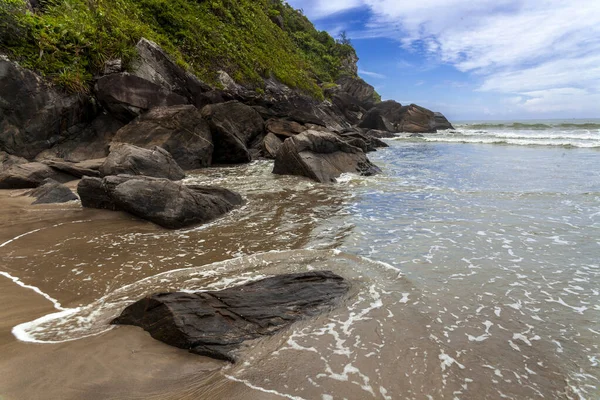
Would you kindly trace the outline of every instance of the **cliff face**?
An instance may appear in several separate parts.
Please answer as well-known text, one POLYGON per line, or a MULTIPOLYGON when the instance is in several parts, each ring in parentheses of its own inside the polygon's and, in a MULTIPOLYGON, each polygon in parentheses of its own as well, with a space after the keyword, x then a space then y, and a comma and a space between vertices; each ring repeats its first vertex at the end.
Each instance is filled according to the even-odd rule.
POLYGON ((285 84, 318 98, 322 98, 320 83, 336 81, 342 72, 356 74, 356 55, 350 43, 337 41, 324 31, 318 31, 304 15, 281 0, 77 0, 61 1, 1 0, 0 5, 0 50, 25 67, 36 71, 71 92, 88 92, 94 77, 102 71, 107 60, 121 59, 126 70, 136 63, 136 43, 143 37, 157 43, 179 65, 204 81, 213 84, 218 83, 217 70, 226 71, 235 81, 259 90, 264 88, 263 79, 272 77, 285 84))

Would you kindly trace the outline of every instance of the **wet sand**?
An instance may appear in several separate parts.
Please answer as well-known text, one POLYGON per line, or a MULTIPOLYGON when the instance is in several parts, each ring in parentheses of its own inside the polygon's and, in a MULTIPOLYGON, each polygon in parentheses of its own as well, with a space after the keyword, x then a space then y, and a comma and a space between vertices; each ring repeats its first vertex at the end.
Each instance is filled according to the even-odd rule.
MULTIPOLYGON (((270 165, 255 164, 241 168, 203 171, 193 181, 218 184, 242 192, 249 205, 205 227, 181 231, 167 231, 122 213, 82 209, 78 203, 35 207, 17 191, 0 191, 0 245, 0 262, 4 271, 18 283, 0 275, 0 388, 1 400, 40 399, 330 399, 334 398, 433 399, 577 398, 569 387, 568 374, 553 343, 538 336, 524 320, 520 310, 503 305, 501 314, 493 307, 505 300, 469 299, 473 284, 448 285, 447 274, 434 268, 422 269, 423 263, 406 264, 404 273, 388 264, 340 251, 356 228, 347 204, 357 201, 345 185, 320 185, 297 179, 270 176, 270 165), (278 273, 306 271, 312 269, 329 269, 351 281, 352 292, 340 307, 314 319, 300 322, 274 336, 247 345, 239 364, 233 365, 190 354, 155 341, 141 329, 107 325, 124 306, 154 291, 217 289, 278 273), (35 319, 63 311, 65 316, 35 319), (23 341, 19 341, 10 331, 16 327, 23 341), (443 293, 442 286, 451 286, 453 292, 443 293), (35 287, 42 295, 17 283, 35 287)), ((372 181, 360 180, 354 184, 367 185, 372 181)), ((490 269, 489 278, 499 273, 490 269)))

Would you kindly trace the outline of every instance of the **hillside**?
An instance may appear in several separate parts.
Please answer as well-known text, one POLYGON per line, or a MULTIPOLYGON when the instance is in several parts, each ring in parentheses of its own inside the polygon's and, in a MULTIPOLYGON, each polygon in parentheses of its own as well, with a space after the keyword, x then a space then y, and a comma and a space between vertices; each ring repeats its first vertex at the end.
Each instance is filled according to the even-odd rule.
POLYGON ((224 70, 237 81, 261 92, 264 78, 274 77, 283 83, 318 98, 323 98, 323 92, 319 84, 334 82, 344 73, 355 74, 355 70, 342 68, 348 61, 357 59, 351 44, 338 42, 326 32, 317 30, 302 13, 281 0, 213 0, 207 1, 185 0, 1 0, 0 5, 0 51, 19 61, 22 66, 35 70, 70 92, 88 92, 94 79, 108 59, 122 58, 126 69, 136 55, 135 45, 143 36, 157 43, 180 65, 210 84, 217 84, 216 71, 224 70))

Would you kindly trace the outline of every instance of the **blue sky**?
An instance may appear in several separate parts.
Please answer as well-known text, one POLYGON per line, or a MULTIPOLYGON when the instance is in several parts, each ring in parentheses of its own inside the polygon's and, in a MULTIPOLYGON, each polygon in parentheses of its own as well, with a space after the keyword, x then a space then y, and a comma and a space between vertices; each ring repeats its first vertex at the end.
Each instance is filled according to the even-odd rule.
POLYGON ((288 0, 289 4, 304 11, 318 29, 326 30, 336 38, 341 31, 346 31, 358 53, 360 75, 375 87, 384 99, 393 99, 403 103, 415 103, 443 113, 452 120, 474 120, 600 118, 600 0, 425 0, 413 1, 389 0, 288 0))

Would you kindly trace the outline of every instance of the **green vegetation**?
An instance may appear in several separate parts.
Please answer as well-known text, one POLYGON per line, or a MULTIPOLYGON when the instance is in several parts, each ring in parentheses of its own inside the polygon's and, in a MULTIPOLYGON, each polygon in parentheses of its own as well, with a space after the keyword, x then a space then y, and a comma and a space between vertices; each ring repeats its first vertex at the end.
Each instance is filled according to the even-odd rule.
POLYGON ((160 44, 178 63, 209 83, 215 83, 217 69, 224 69, 237 81, 253 86, 260 91, 264 77, 273 76, 289 86, 298 88, 318 98, 324 97, 319 83, 335 81, 342 72, 342 61, 355 51, 348 41, 337 41, 324 31, 317 31, 312 24, 303 14, 280 0, 41 0, 40 10, 30 11, 24 0, 0 0, 0 50, 19 61, 23 66, 36 70, 70 91, 83 92, 88 91, 93 78, 110 58, 122 58, 126 67, 136 55, 134 46, 142 36, 160 44), (283 31, 277 24, 283 20, 283 31))

